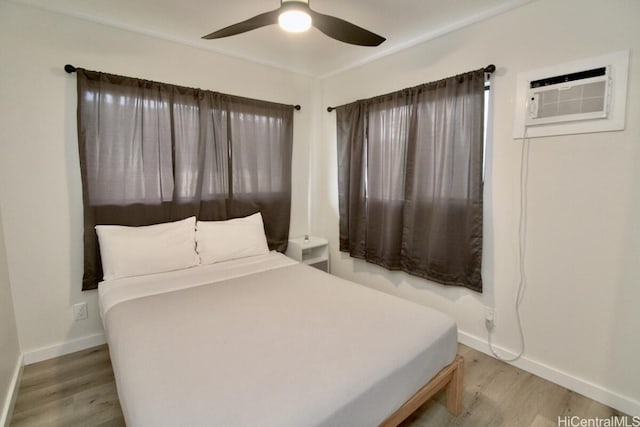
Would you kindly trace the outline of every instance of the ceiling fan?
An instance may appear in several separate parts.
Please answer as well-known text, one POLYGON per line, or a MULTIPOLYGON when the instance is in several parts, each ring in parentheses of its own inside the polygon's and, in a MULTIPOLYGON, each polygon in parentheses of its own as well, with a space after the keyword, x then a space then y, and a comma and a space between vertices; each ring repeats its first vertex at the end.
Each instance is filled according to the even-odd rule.
POLYGON ((349 22, 338 18, 313 11, 309 5, 309 0, 281 0, 281 6, 277 9, 257 15, 249 19, 229 26, 202 37, 204 39, 214 39, 232 36, 277 23, 286 31, 293 32, 303 32, 313 26, 331 38, 350 44, 365 46, 378 46, 387 39, 349 22))

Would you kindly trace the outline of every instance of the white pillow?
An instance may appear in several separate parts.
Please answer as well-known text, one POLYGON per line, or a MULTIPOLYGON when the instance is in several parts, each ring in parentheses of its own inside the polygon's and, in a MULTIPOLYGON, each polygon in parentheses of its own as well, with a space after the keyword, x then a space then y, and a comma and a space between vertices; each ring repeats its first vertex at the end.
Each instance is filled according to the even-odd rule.
POLYGON ((105 281, 126 277, 157 273, 187 268, 198 264, 198 257, 195 251, 195 216, 179 221, 147 226, 133 227, 110 225, 99 225, 95 227, 99 240, 103 271, 105 281))
POLYGON ((202 264, 208 264, 257 255, 265 254, 269 252, 267 241, 265 235, 262 217, 260 212, 250 216, 222 221, 198 221, 196 227, 196 248, 202 264))

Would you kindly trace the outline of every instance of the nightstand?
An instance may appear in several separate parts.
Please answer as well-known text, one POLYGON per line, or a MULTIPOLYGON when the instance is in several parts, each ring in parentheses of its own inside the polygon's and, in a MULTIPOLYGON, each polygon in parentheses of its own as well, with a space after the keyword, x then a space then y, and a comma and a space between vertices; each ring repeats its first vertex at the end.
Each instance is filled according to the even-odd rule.
POLYGON ((308 240, 303 237, 289 239, 286 255, 293 259, 326 272, 330 272, 330 264, 328 240, 320 237, 313 236, 309 236, 308 240))

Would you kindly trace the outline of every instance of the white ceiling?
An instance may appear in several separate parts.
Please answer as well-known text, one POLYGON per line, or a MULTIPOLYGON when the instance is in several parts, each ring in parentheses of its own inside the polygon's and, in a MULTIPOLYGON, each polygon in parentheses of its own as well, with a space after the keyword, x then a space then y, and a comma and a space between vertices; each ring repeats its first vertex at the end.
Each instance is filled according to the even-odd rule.
POLYGON ((302 34, 288 34, 275 25, 224 39, 204 40, 200 37, 216 30, 279 7, 280 0, 45 0, 12 0, 77 17, 198 47, 313 76, 324 77, 356 66, 522 5, 531 0, 311 0, 310 5, 315 11, 344 19, 387 38, 379 47, 352 46, 332 39, 314 29, 302 34))

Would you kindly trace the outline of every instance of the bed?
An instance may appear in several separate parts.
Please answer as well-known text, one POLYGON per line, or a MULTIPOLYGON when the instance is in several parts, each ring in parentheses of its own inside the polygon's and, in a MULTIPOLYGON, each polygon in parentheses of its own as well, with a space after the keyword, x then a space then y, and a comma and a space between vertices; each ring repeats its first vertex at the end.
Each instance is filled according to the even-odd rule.
POLYGON ((452 413, 461 411, 462 359, 456 355, 457 333, 454 320, 437 311, 339 278, 292 260, 277 252, 267 252, 178 270, 104 280, 99 287, 99 303, 124 417, 128 426, 360 426, 397 425, 438 391, 446 389, 447 406, 452 413))

